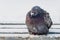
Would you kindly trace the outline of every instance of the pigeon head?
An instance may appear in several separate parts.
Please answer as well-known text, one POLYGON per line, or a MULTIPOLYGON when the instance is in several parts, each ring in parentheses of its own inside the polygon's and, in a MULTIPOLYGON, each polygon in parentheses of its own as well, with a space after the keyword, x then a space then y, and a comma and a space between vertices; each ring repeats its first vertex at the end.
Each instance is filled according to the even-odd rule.
POLYGON ((38 6, 34 6, 31 10, 31 14, 30 12, 31 17, 35 17, 40 16, 38 15, 42 12, 39 11, 43 10, 38 6))

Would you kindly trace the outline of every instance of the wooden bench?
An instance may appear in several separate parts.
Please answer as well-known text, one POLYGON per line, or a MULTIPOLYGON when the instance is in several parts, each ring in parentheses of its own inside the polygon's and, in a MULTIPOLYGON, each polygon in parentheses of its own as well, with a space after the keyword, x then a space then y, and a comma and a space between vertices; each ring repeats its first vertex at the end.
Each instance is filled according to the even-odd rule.
POLYGON ((10 22, 9 24, 5 23, 4 24, 0 24, 0 40, 2 38, 3 40, 5 39, 5 40, 8 40, 9 38, 17 40, 17 39, 22 40, 23 38, 24 40, 26 39, 27 40, 31 39, 31 40, 34 40, 37 39, 40 40, 41 38, 42 40, 48 40, 49 38, 50 40, 58 40, 59 39, 60 40, 59 36, 60 37, 60 25, 52 25, 52 27, 49 29, 49 33, 47 35, 30 35, 28 34, 28 30, 25 24, 11 24, 10 22), (3 38, 5 38, 3 39, 3 38), (56 39, 57 38, 57 39, 56 39))

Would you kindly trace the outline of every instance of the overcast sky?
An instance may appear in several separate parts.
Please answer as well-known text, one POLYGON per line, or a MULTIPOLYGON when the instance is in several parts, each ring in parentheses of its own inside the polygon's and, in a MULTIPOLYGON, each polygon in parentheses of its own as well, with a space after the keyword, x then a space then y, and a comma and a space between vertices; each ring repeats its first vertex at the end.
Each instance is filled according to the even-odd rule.
POLYGON ((6 23, 24 23, 25 21, 26 14, 32 7, 37 5, 44 9, 45 10, 50 13, 50 17, 51 17, 53 22, 56 23, 60 23, 60 0, 0 0, 0 22, 3 23, 1 22, 6 23))

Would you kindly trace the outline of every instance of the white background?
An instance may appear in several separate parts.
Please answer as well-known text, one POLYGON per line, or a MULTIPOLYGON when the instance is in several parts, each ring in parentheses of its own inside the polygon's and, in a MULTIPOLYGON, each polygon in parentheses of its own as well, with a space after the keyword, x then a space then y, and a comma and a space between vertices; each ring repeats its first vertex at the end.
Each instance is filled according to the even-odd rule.
POLYGON ((60 23, 60 0, 0 0, 0 23, 25 23, 25 20, 26 14, 32 7, 37 5, 44 9, 45 10, 50 13, 50 17, 51 17, 53 22, 56 23, 60 23))

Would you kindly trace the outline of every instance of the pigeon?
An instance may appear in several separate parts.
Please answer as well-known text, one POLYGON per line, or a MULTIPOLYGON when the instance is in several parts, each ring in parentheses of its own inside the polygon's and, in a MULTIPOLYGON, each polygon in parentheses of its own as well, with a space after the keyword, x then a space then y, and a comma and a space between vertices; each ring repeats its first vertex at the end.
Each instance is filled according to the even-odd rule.
POLYGON ((38 6, 36 6, 32 7, 32 8, 26 15, 26 21, 25 22, 29 32, 29 34, 38 35, 47 35, 51 26, 53 23, 50 17, 48 12, 47 12, 43 9, 38 6))

